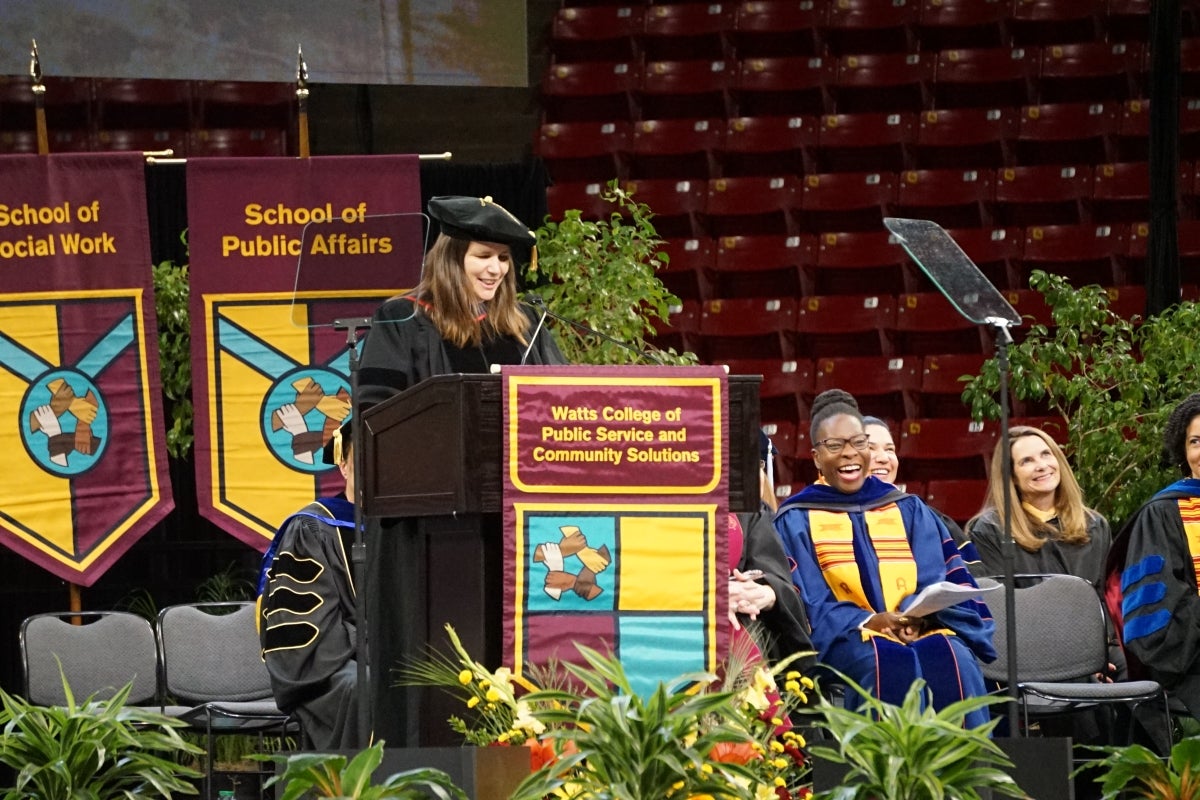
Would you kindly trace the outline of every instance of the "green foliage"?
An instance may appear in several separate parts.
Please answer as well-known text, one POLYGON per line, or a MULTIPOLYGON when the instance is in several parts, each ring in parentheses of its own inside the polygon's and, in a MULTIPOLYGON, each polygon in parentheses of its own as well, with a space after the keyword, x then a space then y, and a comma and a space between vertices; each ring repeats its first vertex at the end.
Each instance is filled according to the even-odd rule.
MULTIPOLYGON (((645 363, 635 351, 651 349, 644 339, 654 333, 653 320, 667 320, 670 306, 679 304, 679 299, 666 290, 654 271, 669 260, 651 220, 654 215, 647 205, 639 203, 614 180, 608 184, 601 197, 615 207, 608 220, 583 221, 579 210, 568 210, 559 223, 549 219, 536 231, 538 260, 524 278, 559 316, 586 325, 632 347, 633 351, 554 319, 550 321, 565 356, 573 364, 618 364, 645 363)), ((654 352, 664 364, 696 364, 696 355, 671 350, 654 352)))
POLYGON ((1200 800, 1200 737, 1189 737, 1181 740, 1174 745, 1169 758, 1166 762, 1147 748, 1140 746, 1089 748, 1107 754, 1105 758, 1085 764, 1075 774, 1101 769, 1105 771, 1095 779, 1101 784, 1103 800, 1114 800, 1119 797, 1142 798, 1149 800, 1200 800))
POLYGON ((935 712, 926 701, 925 681, 914 681, 900 706, 883 703, 843 676, 850 688, 863 696, 863 707, 851 711, 822 697, 815 709, 834 744, 815 743, 810 746, 811 755, 850 767, 842 786, 815 795, 813 800, 979 800, 982 787, 1001 795, 1025 797, 1013 779, 1000 768, 1012 764, 989 736, 998 719, 972 730, 962 726, 969 712, 1000 701, 991 697, 966 698, 935 712))
POLYGON ((742 725, 734 692, 695 691, 697 683, 710 683, 715 676, 700 673, 681 676, 671 689, 661 683, 648 698, 635 694, 619 661, 577 644, 588 667, 568 663, 563 666, 584 689, 583 693, 551 689, 534 692, 525 697, 547 729, 545 737, 561 741, 561 756, 534 772, 517 787, 510 800, 539 800, 554 793, 566 798, 595 798, 599 800, 641 800, 653 798, 710 796, 748 800, 755 797, 755 774, 743 765, 712 761, 706 757, 719 743, 744 744, 750 735, 742 725))
POLYGON ((3 800, 107 800, 117 798, 171 797, 175 794, 196 794, 196 789, 188 779, 200 777, 199 773, 177 762, 180 754, 199 755, 202 751, 182 739, 177 729, 183 727, 183 723, 154 712, 125 706, 131 686, 125 686, 109 700, 95 700, 93 696, 77 703, 64 677, 66 706, 40 707, 0 690, 0 761, 16 773, 15 785, 0 791, 3 800))
MULTIPOLYGON (((1191 376, 1200 360, 1200 344, 1194 334, 1200 327, 1200 305, 1184 302, 1150 319, 1127 321, 1110 310, 1106 290, 1094 285, 1076 289, 1061 277, 1035 270, 1029 284, 1044 294, 1056 326, 1052 332, 1039 323, 1031 326, 1024 341, 1009 348, 1011 393, 1017 398, 1042 402, 1069 422, 1066 441, 1059 441, 1072 459, 1087 503, 1109 518, 1116 527, 1162 486, 1178 478, 1177 470, 1160 467, 1162 429, 1172 408, 1198 387, 1191 376)), ((968 382, 962 396, 976 419, 999 417, 999 368, 996 358, 986 363, 980 375, 968 382)))
POLYGON ((232 562, 223 569, 211 575, 199 584, 196 589, 196 598, 198 602, 209 603, 250 600, 254 598, 257 575, 247 576, 236 562, 232 562))
POLYGON ((361 800, 382 800, 386 798, 403 798, 407 800, 468 800, 465 794, 444 771, 433 769, 416 769, 394 774, 378 784, 372 784, 372 775, 382 762, 384 743, 380 741, 348 760, 344 755, 306 752, 272 757, 282 768, 265 785, 264 790, 280 782, 284 788, 280 800, 296 800, 301 797, 342 798, 361 800))
MULTIPOLYGON (((169 454, 179 459, 186 456, 192 445, 194 437, 193 422, 194 413, 191 397, 192 376, 191 368, 188 264, 178 265, 169 260, 153 267, 156 312, 159 325, 159 354, 162 389, 169 402, 171 424, 167 432, 167 446, 169 454)), ((186 231, 180 236, 186 246, 186 231)))

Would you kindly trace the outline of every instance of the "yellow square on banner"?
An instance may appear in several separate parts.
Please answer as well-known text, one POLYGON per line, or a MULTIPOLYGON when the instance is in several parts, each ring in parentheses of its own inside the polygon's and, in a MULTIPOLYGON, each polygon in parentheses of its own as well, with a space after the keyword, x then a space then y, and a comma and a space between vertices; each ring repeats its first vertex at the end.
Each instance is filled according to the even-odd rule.
POLYGON ((702 611, 705 599, 705 553, 707 516, 675 516, 666 515, 620 517, 619 611, 702 611))

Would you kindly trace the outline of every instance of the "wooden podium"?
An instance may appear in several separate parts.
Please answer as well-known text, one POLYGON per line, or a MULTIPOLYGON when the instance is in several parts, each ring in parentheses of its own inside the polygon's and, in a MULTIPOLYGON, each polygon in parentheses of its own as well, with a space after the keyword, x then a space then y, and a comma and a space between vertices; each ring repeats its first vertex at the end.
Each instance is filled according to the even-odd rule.
MULTIPOLYGON (((399 666, 427 658, 429 651, 450 652, 443 625, 453 625, 469 653, 491 667, 501 663, 503 542, 501 523, 503 488, 502 381, 499 375, 455 374, 432 377, 363 413, 362 495, 367 539, 366 595, 368 659, 373 730, 391 746, 444 746, 462 743, 446 722, 449 716, 466 712, 455 699, 436 688, 396 686, 399 666)), ((759 376, 730 376, 728 383, 729 511, 754 511, 759 507, 759 376)))

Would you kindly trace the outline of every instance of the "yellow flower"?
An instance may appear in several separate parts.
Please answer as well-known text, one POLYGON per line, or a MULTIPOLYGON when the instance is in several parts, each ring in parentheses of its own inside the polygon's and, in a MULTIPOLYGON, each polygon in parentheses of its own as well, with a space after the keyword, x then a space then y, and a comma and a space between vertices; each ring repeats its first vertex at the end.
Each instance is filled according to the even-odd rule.
POLYGON ((801 690, 799 681, 795 680, 788 680, 785 684, 785 690, 792 693, 799 693, 801 690))
POLYGON ((477 696, 472 696, 467 702, 467 708, 475 708, 480 702, 480 698, 477 696))
POLYGON ((783 723, 781 718, 772 716, 771 721, 771 725, 775 727, 780 727, 783 723))
POLYGON ((812 679, 806 676, 802 676, 800 680, 803 685, 808 689, 811 690, 815 688, 815 684, 812 679))
POLYGON ((786 673, 785 678, 788 680, 797 680, 801 678, 801 673, 796 670, 791 670, 786 673))
POLYGON ((470 684, 474 674, 468 669, 463 669, 458 676, 459 683, 465 686, 466 685, 470 684))
POLYGON ((706 762, 701 765, 700 769, 704 774, 709 775, 713 774, 714 770, 713 766, 706 762))
POLYGON ((780 757, 772 760, 771 764, 779 770, 785 769, 788 765, 788 760, 784 758, 780 757))
POLYGON ((508 730, 499 734, 497 738, 497 741, 502 743, 507 741, 511 738, 511 734, 508 730))
POLYGON ((486 692, 485 697, 491 703, 497 703, 501 698, 501 694, 493 687, 489 687, 486 692))
POLYGON ((786 782, 784 778, 780 777, 776 777, 774 780, 774 785, 778 787, 782 787, 786 786, 786 782))
POLYGON ((780 742, 776 740, 770 740, 769 746, 772 752, 781 753, 785 751, 784 745, 780 742))

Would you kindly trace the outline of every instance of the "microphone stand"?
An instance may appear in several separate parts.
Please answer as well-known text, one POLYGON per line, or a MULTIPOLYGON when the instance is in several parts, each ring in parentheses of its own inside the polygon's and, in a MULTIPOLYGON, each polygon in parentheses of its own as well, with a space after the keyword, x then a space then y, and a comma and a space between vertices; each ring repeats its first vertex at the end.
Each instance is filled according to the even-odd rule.
POLYGON ((351 400, 351 433, 354 488, 354 542, 351 549, 351 569, 354 581, 356 626, 355 649, 357 672, 355 695, 357 703, 357 728, 359 745, 364 748, 370 739, 371 725, 370 676, 368 668, 367 615, 365 598, 366 550, 362 509, 362 426, 360 418, 358 380, 358 329, 371 329, 372 318, 355 317, 334 320, 332 328, 347 331, 348 364, 351 400))
MULTIPOLYGON (((1006 617, 1005 634, 1007 645, 1008 700, 1006 706, 1010 729, 1010 736, 1015 736, 1018 729, 1018 677, 1017 632, 1015 600, 1015 578, 1016 544, 1012 534, 1012 506, 1011 491, 1006 487, 1003 499, 1002 517, 1005 575, 1005 603, 1006 617)), ((1009 423, 1008 371, 1008 347, 1013 341, 1009 330, 1010 322, 1004 318, 988 317, 986 322, 994 327, 999 372, 1001 417, 1001 476, 992 476, 993 480, 1003 480, 1010 484, 1012 475, 1009 423)))

